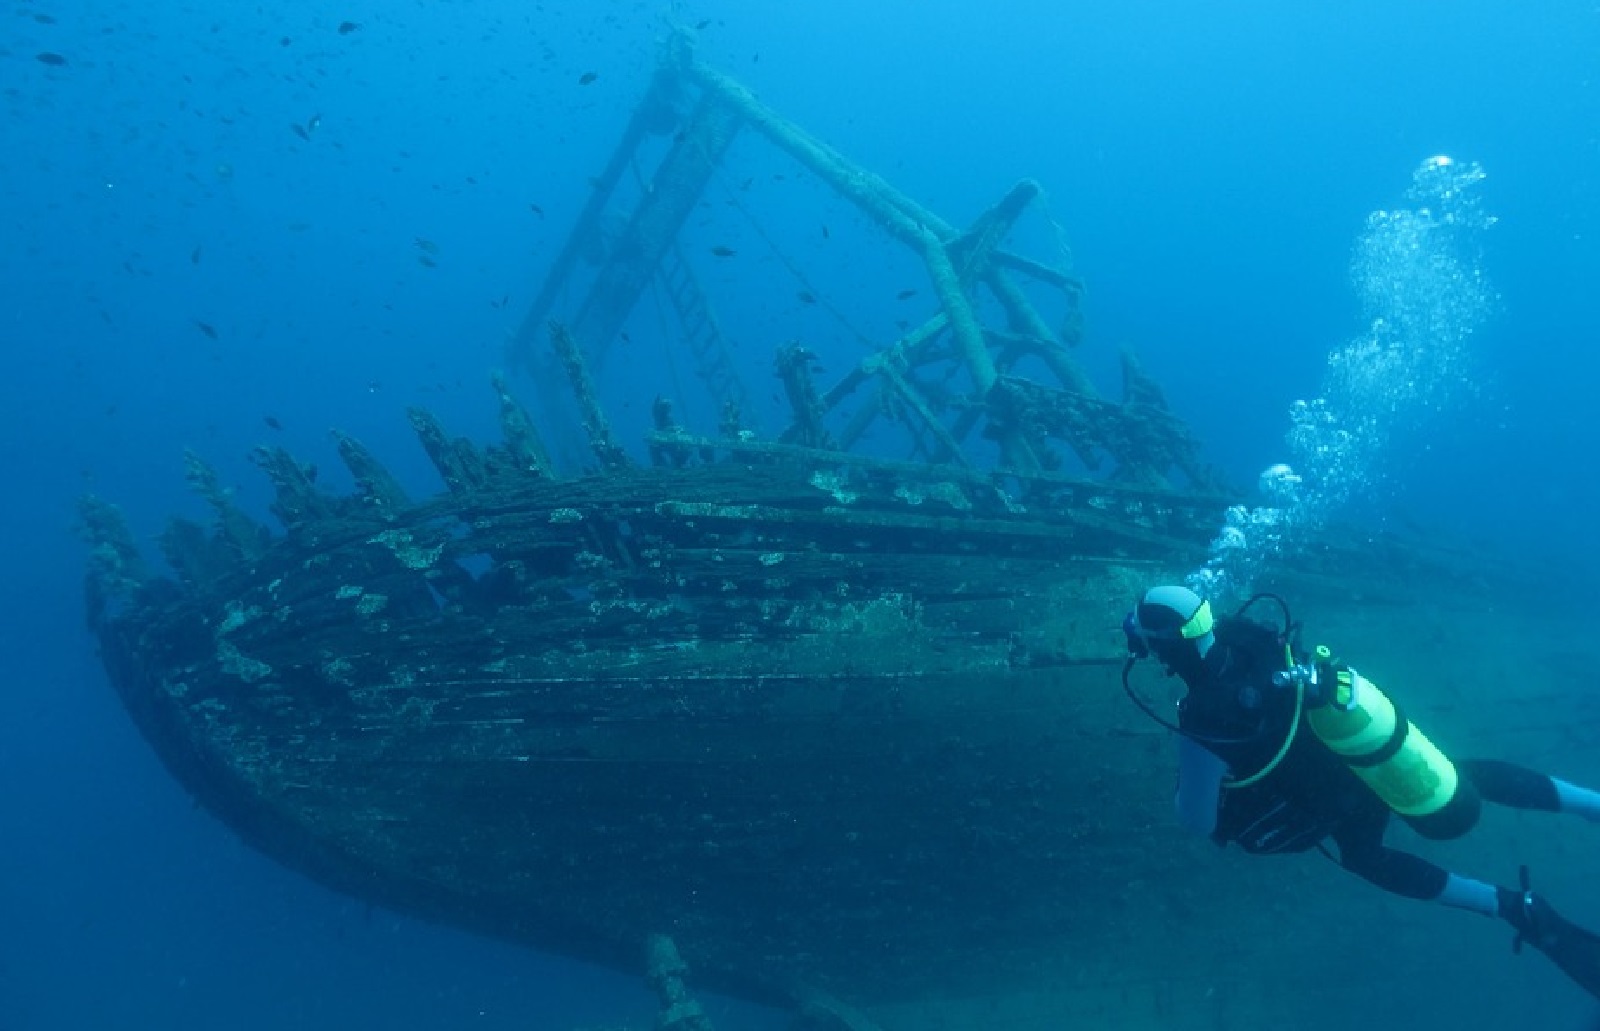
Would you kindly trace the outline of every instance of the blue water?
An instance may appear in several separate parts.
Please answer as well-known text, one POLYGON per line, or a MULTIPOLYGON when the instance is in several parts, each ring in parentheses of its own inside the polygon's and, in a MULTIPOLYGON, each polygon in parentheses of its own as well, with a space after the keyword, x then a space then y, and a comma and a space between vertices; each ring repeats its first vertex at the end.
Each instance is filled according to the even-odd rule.
MULTIPOLYGON (((435 489, 401 413, 425 403, 456 432, 489 437, 495 410, 485 382, 650 74, 662 6, 635 2, 237 4, 8 1, 0 13, 0 340, 6 582, 0 633, 9 677, 0 697, 0 920, 0 1028, 549 1028, 650 1021, 651 1000, 635 981, 416 923, 331 894, 255 855, 178 790, 118 708, 81 625, 82 546, 72 534, 75 497, 90 489, 121 504, 143 540, 172 512, 201 513, 183 486, 183 449, 200 452, 256 511, 267 494, 244 455, 271 442, 332 468, 329 426, 362 438, 420 492, 435 489)), ((1593 567, 1595 390, 1600 240, 1600 10, 1591 3, 1180 3, 1139 0, 1078 10, 1047 2, 725 2, 677 5, 700 32, 702 54, 783 112, 957 224, 974 217, 1023 175, 1039 179, 1089 292, 1085 363, 1103 373, 1121 344, 1134 345, 1216 462, 1241 484, 1283 457, 1288 405, 1316 392, 1328 355, 1363 329, 1348 262, 1368 212, 1400 204, 1417 163, 1436 153, 1482 164, 1484 205, 1499 218, 1482 243, 1498 302, 1470 343, 1472 393, 1393 439, 1361 512, 1508 553, 1593 567)), ((792 298, 810 286, 869 333, 892 327, 916 269, 836 201, 745 140, 687 238, 739 252, 704 271, 740 332, 758 398, 773 344, 796 335, 837 370, 861 351, 846 324, 792 298), (731 201, 750 211, 811 271, 803 287, 764 248, 731 201)), ((663 355, 650 313, 639 313, 609 393, 620 429, 634 440, 649 396, 688 376, 663 355)), ((772 1017, 710 999, 719 1027, 769 1027, 772 1017)), ((1035 223, 1023 231, 1048 251, 1056 238, 1035 223)))

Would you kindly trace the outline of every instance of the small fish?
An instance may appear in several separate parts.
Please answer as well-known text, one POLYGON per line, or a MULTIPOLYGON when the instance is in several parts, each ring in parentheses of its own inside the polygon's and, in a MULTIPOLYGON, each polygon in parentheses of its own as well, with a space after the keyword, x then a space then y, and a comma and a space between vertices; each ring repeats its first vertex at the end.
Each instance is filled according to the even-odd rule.
POLYGON ((700 21, 694 26, 696 30, 703 30, 711 24, 712 20, 708 18, 700 21))
POLYGON ((54 16, 44 13, 34 13, 33 18, 37 23, 49 25, 57 24, 57 20, 54 16))
POLYGON ((263 417, 264 423, 270 428, 277 431, 282 431, 283 427, 279 419, 272 415, 268 414, 263 417))
POLYGON ((280 47, 287 47, 291 45, 292 41, 291 37, 284 36, 280 38, 279 43, 280 47))
POLYGON ((821 232, 824 239, 827 239, 831 237, 831 233, 829 228, 825 223, 821 227, 821 232))
POLYGON ((509 300, 509 293, 505 293, 498 301, 491 301, 491 307, 497 308, 503 308, 509 300))
POLYGON ((905 300, 917 295, 918 291, 919 290, 912 288, 900 290, 896 295, 896 300, 905 300))
POLYGON ((347 35, 359 30, 361 27, 360 23, 349 21, 343 21, 338 26, 337 30, 340 35, 347 35))
POLYGON ((598 77, 598 73, 590 71, 582 74, 578 80, 578 85, 588 85, 595 81, 598 77))
POLYGON ((313 115, 306 123, 306 129, 307 133, 315 132, 320 126, 322 120, 319 112, 313 115))
POLYGON ((797 294, 798 299, 805 304, 815 304, 817 300, 813 294, 807 291, 799 291, 797 294))
POLYGON ((199 320, 192 320, 196 328, 204 335, 211 340, 215 340, 219 339, 219 334, 216 328, 209 323, 199 320))
POLYGON ((545 214, 543 210, 538 204, 530 203, 529 208, 532 213, 541 218, 543 218, 545 214))
POLYGON ((631 343, 631 336, 625 331, 619 331, 619 338, 625 343, 631 343))
POLYGON ((62 67, 68 64, 67 60, 62 54, 47 51, 36 54, 36 60, 46 65, 54 67, 62 67))
POLYGON ((197 265, 201 262, 202 250, 201 246, 196 246, 192 251, 190 257, 191 263, 197 265))
POLYGON ((418 263, 428 268, 437 268, 437 262, 427 254, 418 255, 418 263))
POLYGON ((711 252, 714 256, 721 257, 730 257, 735 255, 736 251, 729 247, 722 245, 718 245, 711 248, 711 252))
POLYGON ((437 254, 439 250, 438 245, 433 241, 427 238, 419 237, 415 237, 414 242, 418 249, 428 254, 437 254))
POLYGON ((297 123, 291 125, 291 130, 299 137, 303 140, 309 141, 310 135, 304 127, 297 123))

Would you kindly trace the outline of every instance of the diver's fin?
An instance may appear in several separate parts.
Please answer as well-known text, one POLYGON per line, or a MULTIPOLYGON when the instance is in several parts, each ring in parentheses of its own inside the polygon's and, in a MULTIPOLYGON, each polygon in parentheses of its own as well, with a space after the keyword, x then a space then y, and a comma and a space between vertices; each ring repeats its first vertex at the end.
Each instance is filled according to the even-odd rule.
POLYGON ((1600 936, 1570 922, 1530 890, 1526 867, 1521 872, 1521 892, 1500 889, 1500 915, 1518 931, 1512 947, 1518 952, 1525 943, 1546 954, 1570 979, 1600 1000, 1600 936))

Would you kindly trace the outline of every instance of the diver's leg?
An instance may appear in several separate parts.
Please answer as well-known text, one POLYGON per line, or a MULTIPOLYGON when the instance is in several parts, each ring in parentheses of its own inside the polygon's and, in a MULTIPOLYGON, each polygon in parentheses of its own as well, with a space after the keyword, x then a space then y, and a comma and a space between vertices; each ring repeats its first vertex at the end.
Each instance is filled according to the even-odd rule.
POLYGON ((1364 812, 1352 817, 1333 834, 1342 866, 1376 886, 1397 895, 1427 901, 1503 919, 1515 929, 1520 940, 1544 952, 1577 984, 1600 999, 1600 937, 1566 920, 1532 891, 1507 889, 1450 872, 1417 856, 1385 846, 1381 841, 1388 817, 1386 810, 1380 813, 1364 812))
POLYGON ((1592 822, 1600 822, 1600 793, 1551 776, 1550 781, 1554 786, 1558 797, 1559 811, 1572 813, 1579 815, 1592 822))
POLYGON ((1492 760, 1467 760, 1457 764, 1472 782, 1485 800, 1504 806, 1525 809, 1572 813, 1594 822, 1600 822, 1600 793, 1514 764, 1492 760))
POLYGON ((1378 887, 1397 895, 1422 901, 1430 901, 1492 917, 1501 915, 1500 890, 1495 885, 1453 873, 1414 854, 1380 845, 1363 850, 1347 851, 1341 848, 1341 864, 1348 870, 1378 887))
POLYGON ((1371 808, 1353 815, 1332 834, 1338 849, 1340 865, 1387 892, 1422 901, 1436 901, 1458 908, 1468 909, 1492 916, 1497 914, 1497 894, 1494 886, 1458 876, 1413 854, 1390 848, 1383 844, 1383 835, 1389 819, 1388 809, 1371 808))
MULTIPOLYGON (((1600 936, 1568 921, 1526 887, 1516 891, 1455 874, 1417 856, 1383 845, 1383 834, 1389 818, 1387 808, 1353 813, 1333 834, 1342 866, 1378 887, 1401 896, 1427 901, 1503 919, 1515 929, 1519 940, 1543 952, 1577 984, 1600 999, 1600 936)), ((1557 793, 1553 780, 1507 764, 1472 764, 1490 768, 1491 786, 1484 796, 1500 802, 1491 792, 1504 790, 1503 798, 1540 800, 1531 777, 1545 781, 1543 789, 1553 795, 1557 793), (1511 793, 1520 780, 1522 793, 1511 793)), ((1553 805, 1523 805, 1529 808, 1557 808, 1553 805)))
POLYGON ((1501 915, 1502 889, 1485 882, 1455 874, 1415 855, 1384 846, 1383 835, 1389 820, 1389 809, 1375 807, 1351 816, 1333 834, 1342 866, 1376 886, 1397 895, 1422 901, 1430 901, 1492 917, 1501 915))

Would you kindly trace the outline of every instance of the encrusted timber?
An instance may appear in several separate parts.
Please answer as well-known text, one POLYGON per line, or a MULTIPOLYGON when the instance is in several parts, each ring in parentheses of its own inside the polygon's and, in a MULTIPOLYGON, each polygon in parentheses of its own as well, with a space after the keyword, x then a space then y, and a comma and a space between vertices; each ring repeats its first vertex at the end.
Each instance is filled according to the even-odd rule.
POLYGON ((185 451, 186 477, 190 486, 213 508, 217 518, 217 537, 236 557, 248 559, 259 556, 271 542, 267 529, 251 519, 233 503, 231 491, 221 486, 220 478, 215 469, 192 451, 185 451))
MULTIPOLYGON (((470 500, 471 539, 450 543, 443 558, 479 552, 558 579, 570 576, 613 586, 635 576, 651 579, 656 559, 706 548, 724 554, 707 567, 727 576, 730 541, 751 539, 753 552, 791 552, 781 571, 751 569, 754 576, 790 576, 814 553, 889 553, 905 550, 1016 555, 1065 554, 1156 556, 1201 549, 1212 534, 1219 500, 1049 477, 1028 483, 1003 482, 1006 478, 957 467, 898 462, 759 441, 712 440, 675 433, 652 442, 687 448, 697 457, 732 458, 683 469, 633 469, 553 483, 533 482, 486 491, 470 500), (1017 504, 1018 490, 1037 496, 1038 503, 1017 504)), ((447 498, 425 507, 442 519, 459 514, 462 502, 447 498)))
MULTIPOLYGON (((370 522, 373 516, 392 521, 408 503, 393 476, 357 440, 335 432, 338 450, 359 487, 355 496, 336 496, 317 487, 317 470, 280 447, 259 447, 249 456, 271 481, 275 492, 270 508, 290 537, 324 534, 328 528, 347 521, 370 522)), ((231 492, 221 487, 216 470, 191 452, 186 457, 189 485, 211 505, 217 518, 211 528, 181 517, 172 518, 160 538, 161 551, 180 582, 190 588, 215 588, 266 556, 274 543, 271 531, 249 518, 233 504, 231 492)))
MULTIPOLYGON (((492 507, 495 497, 517 496, 519 487, 542 485, 546 487, 556 482, 547 451, 528 412, 512 395, 504 377, 497 373, 491 380, 499 400, 503 445, 482 448, 466 437, 451 437, 433 412, 417 407, 407 409, 407 419, 449 494, 421 507, 439 516, 412 543, 423 550, 444 548, 451 536, 447 526, 474 523, 486 505, 492 507)), ((431 584, 447 598, 457 599, 471 595, 471 578, 458 564, 432 563, 426 574, 431 584)), ((522 567, 511 560, 516 547, 484 541, 472 548, 489 556, 511 576, 522 567)), ((588 529, 591 538, 599 531, 588 529)))
POLYGON ((252 452, 252 461, 265 472, 275 489, 272 511, 290 535, 333 520, 381 520, 391 523, 410 503, 398 480, 360 441, 338 430, 332 432, 338 455, 356 484, 354 496, 335 495, 318 486, 318 471, 315 465, 301 462, 282 447, 261 447, 252 452))
POLYGON ((958 441, 935 412, 928 398, 892 365, 885 365, 879 373, 907 409, 916 416, 916 422, 932 436, 939 446, 935 461, 955 460, 959 465, 968 466, 972 463, 962 450, 958 441))
POLYGON ((796 1016, 787 1031, 884 1031, 881 1027, 863 1013, 830 996, 820 993, 803 991, 796 993, 794 1001, 796 1016))
MULTIPOLYGON (((648 935, 645 944, 645 980, 657 997, 659 1008, 654 1025, 655 1031, 711 1031, 712 1024, 690 992, 687 983, 689 968, 672 939, 664 934, 648 935)), ((794 1015, 788 1031, 882 1031, 881 1027, 865 1015, 830 996, 805 988, 792 988, 784 991, 794 1015)))
POLYGON ((498 373, 491 379, 499 401, 503 445, 481 448, 468 438, 450 437, 440 421, 432 412, 420 407, 407 408, 407 418, 429 460, 452 495, 470 494, 494 483, 553 478, 553 473, 547 451, 527 411, 509 391, 504 377, 498 373))
POLYGON ((339 430, 333 430, 338 453, 355 480, 358 496, 384 521, 393 521, 409 503, 405 492, 397 480, 363 444, 339 430))
MULTIPOLYGON (((1091 397, 1098 396, 1093 384, 1012 278, 996 262, 999 246, 1029 205, 1043 193, 1036 180, 1023 180, 958 238, 946 243, 951 268, 958 273, 962 300, 973 286, 982 282, 1006 313, 1008 328, 1002 337, 1029 340, 1031 351, 1042 359, 1065 390, 1091 397)), ((973 407, 958 416, 942 441, 936 460, 945 461, 959 454, 959 447, 983 415, 989 415, 999 429, 1002 442, 1011 441, 1007 449, 1008 463, 1025 469, 1035 467, 1046 448, 1045 440, 1028 434, 1027 427, 1012 427, 983 408, 973 407)), ((993 353, 994 377, 974 377, 977 397, 987 397, 999 376, 1007 373, 1023 352, 991 331, 979 326, 983 340, 963 343, 969 349, 980 345, 993 353)), ((1083 292, 1080 280, 1058 272, 1050 282, 1061 289, 1076 313, 1083 292)), ((1091 466, 1091 447, 1081 438, 1066 439, 1086 466, 1091 466)), ((1039 266, 1039 274, 1055 271, 1039 266)))
POLYGON ((159 539, 159 549, 181 583, 191 587, 215 581, 236 565, 237 557, 222 543, 220 535, 209 531, 199 523, 177 516, 170 518, 159 539))
POLYGON ((660 1008, 654 1025, 657 1031, 712 1031, 712 1025, 699 1004, 689 992, 686 982, 688 968, 673 940, 665 935, 656 934, 648 937, 646 944, 646 979, 658 998, 660 1008))
POLYGON ((317 470, 314 465, 300 462, 284 448, 275 446, 262 446, 251 452, 251 459, 267 476, 276 491, 271 509, 282 525, 291 532, 303 525, 338 517, 341 499, 323 491, 316 485, 317 470))
MULTIPOLYGON (((251 453, 251 461, 265 473, 275 490, 270 509, 290 537, 324 537, 353 531, 348 528, 396 523, 412 504, 396 476, 360 441, 340 431, 333 430, 337 451, 357 487, 353 495, 337 495, 320 488, 316 466, 300 461, 282 447, 260 447, 251 453)), ((160 539, 161 551, 181 583, 193 587, 221 582, 243 563, 259 560, 273 544, 272 532, 238 509, 214 468, 193 453, 186 454, 187 482, 212 508, 216 518, 211 528, 178 516, 171 519, 160 539)), ((421 443, 454 496, 493 484, 550 477, 548 460, 531 419, 497 375, 493 383, 500 400, 504 445, 481 449, 466 439, 449 439, 437 419, 422 408, 407 412, 421 443)), ((127 584, 133 544, 116 533, 109 506, 86 504, 84 522, 105 571, 101 577, 108 585, 127 584)))
POLYGON ((948 316, 942 310, 921 325, 909 331, 887 348, 864 359, 823 395, 821 401, 824 412, 830 412, 842 401, 870 379, 880 378, 876 396, 857 410, 838 435, 838 447, 849 450, 869 426, 888 406, 892 385, 881 380, 880 370, 887 366, 910 370, 930 358, 933 346, 949 326, 948 316))
MULTIPOLYGON (((881 412, 906 411, 909 429, 926 431, 937 444, 933 460, 966 462, 961 443, 987 412, 980 406, 967 406, 948 427, 941 417, 941 403, 923 392, 904 370, 919 363, 951 355, 936 353, 931 345, 948 331, 955 354, 972 378, 975 396, 983 398, 1024 352, 1039 355, 1066 389, 1095 396, 1093 385, 998 261, 999 245, 1041 190, 1036 181, 1023 179, 964 233, 926 228, 915 238, 941 303, 939 315, 853 369, 823 397, 827 411, 869 378, 881 380, 877 399, 859 409, 839 437, 841 445, 849 448, 881 412), (980 323, 968 294, 980 284, 987 288, 1007 315, 1007 330, 994 330, 980 323), (1027 340, 1026 352, 1013 342, 1027 340)), ((1025 470, 1038 468, 1045 441, 1027 437, 1028 426, 1001 421, 997 424, 1007 466, 1025 470)), ((1074 278, 1033 262, 1031 268, 1064 292, 1075 309, 1083 289, 1074 278)), ((1090 449, 1084 440, 1068 440, 1088 466, 1090 449)), ((793 428, 784 440, 799 442, 793 428)), ((1025 260, 1011 256, 1013 266, 1025 260)))
POLYGON ((1004 377, 991 393, 990 404, 997 418, 1028 426, 1030 434, 1092 442, 1096 449, 1117 461, 1122 478, 1157 486, 1164 470, 1177 467, 1196 490, 1214 490, 1214 474, 1199 459, 1199 446, 1183 423, 1165 407, 1143 402, 1119 403, 1058 390, 1015 377, 1004 377))
POLYGON ((452 438, 448 436, 442 424, 432 412, 419 407, 411 407, 407 409, 407 418, 425 452, 449 491, 453 494, 458 495, 477 490, 487 483, 490 475, 486 457, 471 440, 464 438, 452 438))
POLYGON ((937 496, 954 487, 973 508, 963 517, 970 522, 976 510, 1002 510, 1020 525, 1043 514, 1163 555, 1207 540, 1214 532, 1216 512, 1230 501, 1201 482, 1188 492, 1136 482, 1107 483, 1045 471, 1025 473, 897 461, 765 441, 695 438, 679 434, 670 439, 703 455, 728 456, 743 466, 786 464, 806 470, 818 488, 834 490, 843 501, 827 509, 828 516, 842 525, 874 519, 867 497, 881 495, 900 497, 937 496))
POLYGON ((811 447, 829 447, 830 439, 824 423, 825 409, 811 375, 812 369, 817 360, 816 355, 796 342, 790 342, 780 347, 776 359, 776 374, 784 386, 787 399, 793 412, 793 422, 783 436, 784 441, 811 447))
POLYGON ((553 469, 547 449, 527 411, 510 391, 505 375, 497 371, 492 376, 491 382, 499 402, 502 431, 504 438, 504 453, 518 470, 539 477, 551 477, 553 469))
POLYGON ((91 622, 95 620, 113 599, 127 598, 151 580, 151 571, 142 558, 123 514, 118 507, 93 495, 84 495, 79 499, 77 532, 91 546, 87 584, 91 622))
MULTIPOLYGON (((692 449, 681 444, 662 444, 661 439, 677 440, 687 436, 687 431, 675 418, 673 400, 663 395, 658 395, 652 404, 652 420, 656 433, 656 440, 649 444, 648 451, 652 466, 682 468, 689 464, 693 457, 692 449)), ((737 435, 740 431, 738 421, 739 409, 735 403, 729 402, 729 409, 724 412, 724 432, 730 435, 737 435)))
POLYGON ((172 517, 158 540, 161 551, 180 581, 189 585, 211 581, 224 575, 239 562, 258 559, 271 545, 271 535, 268 529, 250 518, 234 503, 231 490, 223 487, 217 470, 192 451, 185 451, 186 478, 190 487, 212 508, 215 518, 214 526, 210 529, 182 517, 172 517))
POLYGON ((629 464, 625 452, 615 441, 603 409, 600 404, 579 343, 564 324, 553 320, 548 324, 551 342, 567 374, 579 407, 582 423, 593 450, 603 469, 610 470, 624 468, 629 464))
MULTIPOLYGON (((773 461, 755 462, 760 447, 737 445, 739 459, 685 470, 642 470, 489 491, 472 501, 471 538, 446 542, 428 582, 449 596, 432 574, 470 553, 497 555, 494 573, 463 589, 459 600, 471 610, 482 599, 536 613, 522 640, 529 648, 540 642, 697 638, 703 640, 775 640, 804 632, 785 613, 813 607, 819 598, 863 601, 888 593, 911 592, 921 605, 956 612, 972 641, 1005 640, 1016 626, 984 607, 982 599, 1006 596, 1024 583, 1054 583, 1060 562, 1156 562, 1177 553, 1199 556, 1214 530, 1215 500, 1198 512, 1147 492, 1110 489, 1100 484, 1055 484, 1057 505, 1017 506, 981 476, 943 477, 926 464, 859 462, 852 456, 814 450, 811 461, 793 461, 794 450, 767 443, 773 461), (567 596, 574 589, 599 602, 603 612, 567 596)), ((445 498, 435 510, 442 518, 453 508, 445 498)), ((706 442, 689 439, 697 453, 706 442)))

